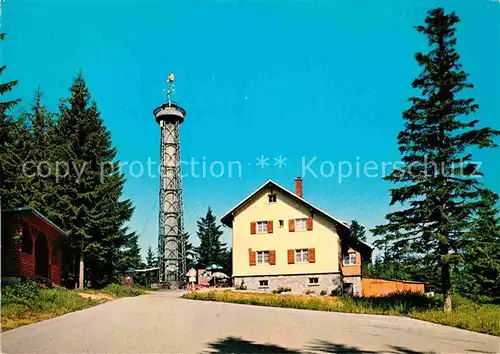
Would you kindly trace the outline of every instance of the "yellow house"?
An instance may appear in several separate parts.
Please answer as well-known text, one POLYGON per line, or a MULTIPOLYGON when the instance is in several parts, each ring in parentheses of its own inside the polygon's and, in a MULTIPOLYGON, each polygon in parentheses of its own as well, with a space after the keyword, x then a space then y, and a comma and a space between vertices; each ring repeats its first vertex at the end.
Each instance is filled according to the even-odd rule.
POLYGON ((243 286, 250 290, 259 290, 268 291, 281 287, 287 287, 297 293, 309 290, 319 293, 324 290, 329 294, 333 291, 361 295, 361 261, 370 257, 372 248, 358 241, 349 242, 349 226, 344 222, 335 218, 302 198, 302 180, 298 177, 295 181, 296 193, 293 193, 271 180, 265 183, 222 217, 221 222, 232 229, 233 263, 233 279, 236 287, 243 286))

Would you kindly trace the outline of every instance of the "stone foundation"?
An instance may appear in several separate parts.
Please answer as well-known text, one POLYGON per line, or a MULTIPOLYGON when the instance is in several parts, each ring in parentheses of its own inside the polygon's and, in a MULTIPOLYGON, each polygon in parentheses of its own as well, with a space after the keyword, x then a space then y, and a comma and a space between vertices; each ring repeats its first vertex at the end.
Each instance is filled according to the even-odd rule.
MULTIPOLYGON (((354 296, 362 296, 362 292, 361 277, 359 276, 344 276, 343 279, 344 289, 346 289, 346 284, 352 284, 353 291, 352 294, 354 296)), ((345 294, 348 295, 350 294, 345 294)))
POLYGON ((275 289, 282 287, 290 288, 292 293, 303 294, 309 290, 319 295, 324 290, 328 296, 331 294, 332 290, 340 291, 341 287, 341 276, 337 273, 330 273, 326 274, 312 274, 290 275, 242 276, 234 276, 234 287, 239 288, 242 284, 249 290, 255 291, 270 292, 275 289), (318 278, 318 283, 310 284, 310 278, 318 278), (268 283, 267 287, 260 285, 260 281, 267 281, 268 283))

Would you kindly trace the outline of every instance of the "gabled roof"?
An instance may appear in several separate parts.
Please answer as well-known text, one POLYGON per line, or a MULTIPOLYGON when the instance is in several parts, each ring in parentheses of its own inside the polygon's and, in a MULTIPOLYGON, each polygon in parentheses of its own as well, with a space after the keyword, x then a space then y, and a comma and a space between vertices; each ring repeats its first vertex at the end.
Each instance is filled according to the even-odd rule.
POLYGON ((297 200, 306 205, 315 211, 318 212, 335 223, 349 230, 350 229, 347 223, 343 221, 332 216, 319 208, 318 208, 296 194, 288 190, 282 186, 272 180, 268 180, 246 198, 234 207, 221 218, 221 222, 228 227, 232 227, 233 216, 235 212, 248 202, 257 194, 262 190, 269 187, 273 187, 280 190, 291 197, 297 200))
POLYGON ((39 219, 45 222, 50 227, 63 236, 68 236, 66 232, 65 232, 56 225, 46 217, 38 211, 36 209, 29 207, 17 207, 19 208, 15 208, 4 210, 3 209, 2 213, 13 213, 11 214, 20 213, 30 213, 34 215, 39 219))

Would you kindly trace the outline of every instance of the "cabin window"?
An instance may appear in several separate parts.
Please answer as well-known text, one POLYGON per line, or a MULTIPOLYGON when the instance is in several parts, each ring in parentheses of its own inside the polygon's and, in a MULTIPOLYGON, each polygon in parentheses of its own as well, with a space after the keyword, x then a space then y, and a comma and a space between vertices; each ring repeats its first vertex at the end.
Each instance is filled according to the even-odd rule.
POLYGON ((279 228, 283 228, 284 226, 284 220, 279 220, 279 228))
POLYGON ((319 285, 319 278, 317 277, 313 277, 309 278, 309 285, 319 285))
POLYGON ((308 261, 308 249, 298 249, 296 250, 295 251, 295 262, 298 263, 307 263, 308 261))
POLYGON ((269 194, 268 195, 268 202, 271 203, 276 203, 277 197, 276 193, 271 193, 269 194))
POLYGON ((257 233, 267 233, 267 228, 268 222, 266 221, 258 221, 256 225, 256 229, 257 233))
POLYGON ((300 219, 295 219, 295 231, 306 231, 307 229, 307 222, 306 218, 298 218, 300 219))
POLYGON ((344 265, 356 265, 357 261, 356 258, 356 254, 357 253, 351 252, 349 253, 343 257, 343 261, 344 265))
POLYGON ((256 263, 259 264, 269 264, 269 251, 260 251, 256 252, 256 263))
POLYGON ((268 280, 260 280, 259 283, 259 287, 262 288, 266 288, 270 285, 268 285, 268 280))

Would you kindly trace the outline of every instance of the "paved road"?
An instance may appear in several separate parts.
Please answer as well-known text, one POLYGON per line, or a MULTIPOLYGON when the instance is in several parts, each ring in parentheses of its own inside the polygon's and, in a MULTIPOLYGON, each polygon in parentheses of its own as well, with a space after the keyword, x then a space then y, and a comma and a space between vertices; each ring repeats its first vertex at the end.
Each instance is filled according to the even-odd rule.
POLYGON ((343 352, 364 353, 384 352, 399 353, 436 352, 500 352, 500 338, 400 317, 378 316, 332 313, 184 300, 175 297, 179 294, 165 293, 156 293, 152 295, 117 300, 85 310, 9 331, 2 334, 2 352, 75 353, 89 352, 96 353, 110 352, 131 353, 200 353, 204 352, 235 353, 279 353, 343 352))

